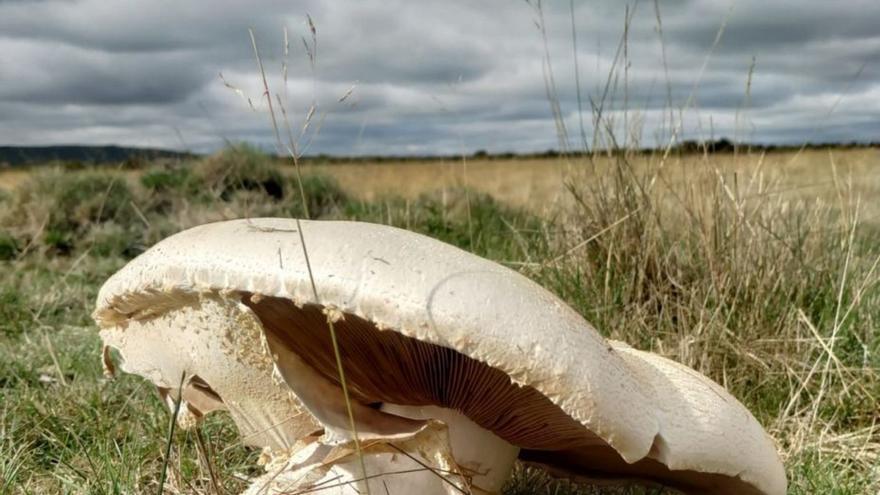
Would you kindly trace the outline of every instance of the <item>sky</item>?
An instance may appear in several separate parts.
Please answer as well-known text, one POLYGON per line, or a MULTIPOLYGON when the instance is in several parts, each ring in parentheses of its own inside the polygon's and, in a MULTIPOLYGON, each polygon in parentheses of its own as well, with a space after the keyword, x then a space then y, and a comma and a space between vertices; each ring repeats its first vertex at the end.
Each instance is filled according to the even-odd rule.
POLYGON ((618 145, 653 146, 675 139, 730 139, 760 143, 880 141, 880 2, 872 0, 774 2, 766 0, 546 1, 541 8, 521 0, 442 0, 274 1, 188 0, 184 2, 160 0, 0 0, 0 145, 110 144, 214 152, 228 143, 248 142, 272 151, 276 142, 249 29, 254 33, 282 136, 287 136, 284 112, 300 153, 346 155, 391 155, 526 152, 607 145, 612 133, 618 145), (593 126, 600 107, 602 124, 593 126), (314 46, 308 18, 315 28, 314 46))

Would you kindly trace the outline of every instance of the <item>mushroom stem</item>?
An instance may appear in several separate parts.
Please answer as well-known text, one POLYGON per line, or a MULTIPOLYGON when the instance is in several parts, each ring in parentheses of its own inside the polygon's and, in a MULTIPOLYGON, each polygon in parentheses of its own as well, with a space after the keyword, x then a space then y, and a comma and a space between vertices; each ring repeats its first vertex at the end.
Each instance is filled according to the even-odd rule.
POLYGON ((319 493, 323 495, 350 495, 354 493, 365 493, 368 488, 371 493, 386 494, 443 495, 486 495, 483 491, 469 489, 468 483, 460 476, 449 452, 448 428, 438 422, 428 422, 417 432, 409 436, 386 441, 378 440, 361 443, 363 462, 367 472, 365 479, 353 442, 331 445, 313 438, 302 443, 287 458, 271 459, 266 474, 254 481, 243 495, 278 495, 296 493, 319 493))
POLYGON ((381 410, 395 415, 415 419, 434 419, 444 422, 448 428, 452 454, 458 466, 465 475, 469 476, 473 493, 500 493, 502 487, 509 476, 520 449, 478 425, 463 415, 451 409, 434 406, 406 406, 384 403, 381 410))
POLYGON ((381 413, 400 420, 405 416, 426 419, 415 433, 361 442, 363 462, 367 472, 365 479, 353 442, 327 443, 325 437, 303 442, 287 456, 270 461, 267 474, 254 482, 244 495, 275 495, 318 491, 325 495, 345 495, 356 492, 363 493, 368 488, 373 493, 428 495, 493 495, 499 493, 520 450, 455 411, 434 406, 406 406, 383 404, 381 413))

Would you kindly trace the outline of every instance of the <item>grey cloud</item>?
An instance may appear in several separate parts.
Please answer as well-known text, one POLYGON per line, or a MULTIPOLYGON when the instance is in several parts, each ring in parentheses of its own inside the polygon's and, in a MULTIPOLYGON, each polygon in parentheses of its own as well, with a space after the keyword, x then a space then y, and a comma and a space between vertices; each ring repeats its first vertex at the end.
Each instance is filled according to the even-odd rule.
POLYGON ((880 4, 869 0, 850 0, 844 5, 834 2, 812 2, 795 4, 784 2, 772 2, 749 0, 723 4, 697 3, 696 14, 716 22, 687 22, 694 19, 677 15, 670 37, 671 42, 686 46, 712 43, 722 19, 727 19, 724 40, 720 47, 722 51, 765 51, 769 48, 798 48, 800 44, 841 40, 850 41, 877 37, 879 33, 876 28, 877 20, 880 16, 880 4))
POLYGON ((116 105, 157 104, 169 104, 182 101, 209 81, 214 76, 185 58, 147 57, 123 60, 101 60, 73 57, 67 60, 55 60, 25 73, 30 79, 7 79, 7 83, 0 89, 0 98, 39 105, 76 104, 116 105))
POLYGON ((139 0, 123 3, 100 0, 69 1, 14 2, 1 7, 0 30, 8 37, 48 41, 107 52, 149 52, 204 48, 217 44, 232 44, 232 40, 225 41, 229 35, 251 26, 262 27, 275 26, 278 19, 275 14, 280 13, 282 2, 262 2, 259 9, 245 3, 221 0, 209 2, 154 2, 139 0))
MULTIPOLYGON (((252 26, 273 92, 281 94, 282 28, 287 26, 290 37, 288 93, 292 118, 298 123, 314 99, 324 122, 311 151, 339 153, 458 153, 463 145, 466 150, 536 151, 558 146, 541 70, 544 47, 534 23, 538 13, 523 2, 496 0, 490 2, 375 0, 352 2, 262 2, 258 8, 231 0, 176 3, 86 1, 0 1, 0 130, 5 144, 112 143, 214 150, 226 140, 249 140, 271 148, 272 136, 248 31, 252 26), (313 73, 299 36, 308 36, 305 13, 313 17, 318 30, 317 63, 313 73), (218 79, 219 71, 257 103, 257 112, 218 79), (356 89, 345 103, 336 101, 353 83, 356 89)), ((732 123, 740 117, 756 127, 755 139, 772 141, 877 139, 877 120, 870 111, 880 80, 880 35, 872 25, 880 16, 880 4, 870 1, 850 3, 844 8, 815 0, 800 2, 797 8, 761 1, 712 2, 680 0, 660 2, 667 59, 664 67, 653 2, 638 3, 628 33, 628 77, 624 86, 622 64, 605 108, 613 116, 626 101, 632 114, 644 118, 643 139, 652 140, 667 105, 667 80, 674 108, 683 105, 692 94, 692 108, 685 109, 685 137, 696 136, 712 114, 716 135, 743 135, 732 123), (726 31, 700 76, 700 70, 720 24, 726 20, 726 31), (746 80, 753 55, 757 60, 751 90, 746 99, 746 80), (826 111, 838 97, 843 103, 829 119, 826 111)), ((590 126, 589 101, 600 99, 623 28, 625 3, 608 0, 576 3, 577 53, 586 124, 590 126)), ((572 138, 578 126, 570 10, 567 2, 545 2, 544 20, 559 98, 572 138)))

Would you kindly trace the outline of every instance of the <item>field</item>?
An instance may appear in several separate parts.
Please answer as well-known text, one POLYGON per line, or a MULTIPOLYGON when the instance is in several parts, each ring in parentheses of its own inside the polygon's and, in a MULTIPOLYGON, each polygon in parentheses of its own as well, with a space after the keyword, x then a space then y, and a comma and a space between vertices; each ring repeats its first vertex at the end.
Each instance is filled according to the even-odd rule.
MULTIPOLYGON (((880 153, 877 149, 830 150, 778 153, 627 155, 538 160, 454 160, 418 163, 337 164, 306 167, 304 186, 313 218, 346 218, 397 225, 438 238, 515 268, 562 297, 607 336, 671 357, 713 378, 746 404, 778 443, 786 462, 791 494, 859 494, 880 492, 880 265, 880 153)), ((0 493, 158 493, 169 414, 146 381, 129 375, 107 380, 101 373, 99 340, 89 315, 100 283, 129 260, 166 235, 207 221, 250 216, 303 216, 292 167, 278 164, 250 149, 232 149, 192 163, 167 163, 136 170, 116 169, 0 171, 0 493)), ((168 493, 234 493, 259 472, 256 452, 239 444, 231 421, 219 414, 208 419, 196 433, 178 432, 172 439, 168 493)), ((550 480, 539 471, 520 468, 506 490, 507 494, 656 493, 634 488, 579 487, 550 480)))
MULTIPOLYGON (((527 159, 513 158, 479 159, 467 158, 420 161, 347 162, 319 165, 306 165, 302 168, 308 174, 332 177, 347 195, 360 200, 373 201, 385 199, 391 196, 412 200, 421 195, 464 186, 487 194, 508 205, 527 208, 537 213, 558 211, 572 206, 572 197, 566 186, 566 182, 587 183, 615 168, 615 160, 606 156, 598 156, 589 161, 583 158, 561 159, 527 159)), ((861 197, 866 206, 875 195, 880 194, 880 170, 878 166, 878 149, 822 150, 809 149, 802 152, 771 152, 762 157, 760 153, 718 154, 707 157, 697 154, 671 157, 661 166, 668 169, 666 178, 679 184, 689 181, 689 171, 696 167, 748 178, 759 172, 764 182, 762 193, 791 198, 822 198, 836 201, 835 182, 853 178, 853 192, 861 197)), ((9 191, 26 180, 32 173, 26 169, 0 169, 0 189, 9 191)), ((632 167, 644 171, 657 169, 660 159, 657 155, 650 154, 631 157, 632 167)), ((120 172, 136 183, 143 170, 120 172)), ((293 177, 293 166, 282 165, 278 170, 282 175, 293 177)))

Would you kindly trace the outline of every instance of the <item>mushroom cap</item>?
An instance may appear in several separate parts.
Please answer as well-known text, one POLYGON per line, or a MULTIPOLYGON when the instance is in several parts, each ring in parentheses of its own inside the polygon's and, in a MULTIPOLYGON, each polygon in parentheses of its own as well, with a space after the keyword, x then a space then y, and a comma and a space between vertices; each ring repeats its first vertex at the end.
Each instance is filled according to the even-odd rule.
POLYGON ((193 425, 196 419, 214 410, 227 410, 238 426, 242 443, 279 450, 291 448, 297 439, 319 430, 321 426, 305 411, 286 385, 273 378, 274 364, 269 355, 263 351, 261 322, 239 301, 223 299, 214 293, 181 301, 180 306, 151 318, 134 319, 103 329, 101 335, 105 348, 117 349, 122 359, 121 368, 127 372, 141 375, 156 385, 172 411, 178 409, 178 421, 184 427, 193 425), (183 401, 177 409, 174 402, 178 398, 183 401))
MULTIPOLYGON (((517 272, 431 238, 392 227, 356 222, 300 221, 319 300, 315 300, 296 220, 262 218, 227 221, 199 226, 164 239, 111 277, 100 291, 94 316, 101 326, 110 327, 138 315, 162 313, 179 295, 211 292, 251 294, 289 300, 298 306, 316 305, 356 317, 409 338, 453 350, 508 375, 513 383, 535 389, 573 420, 606 443, 620 458, 624 467, 648 464, 649 479, 664 479, 667 470, 710 474, 735 481, 753 493, 785 494, 785 473, 773 442, 748 410, 725 390, 701 374, 666 359, 605 340, 587 321, 553 294, 517 272)), ((577 462, 578 451, 569 451, 565 459, 537 454, 535 461, 575 475, 589 458, 577 462)))

